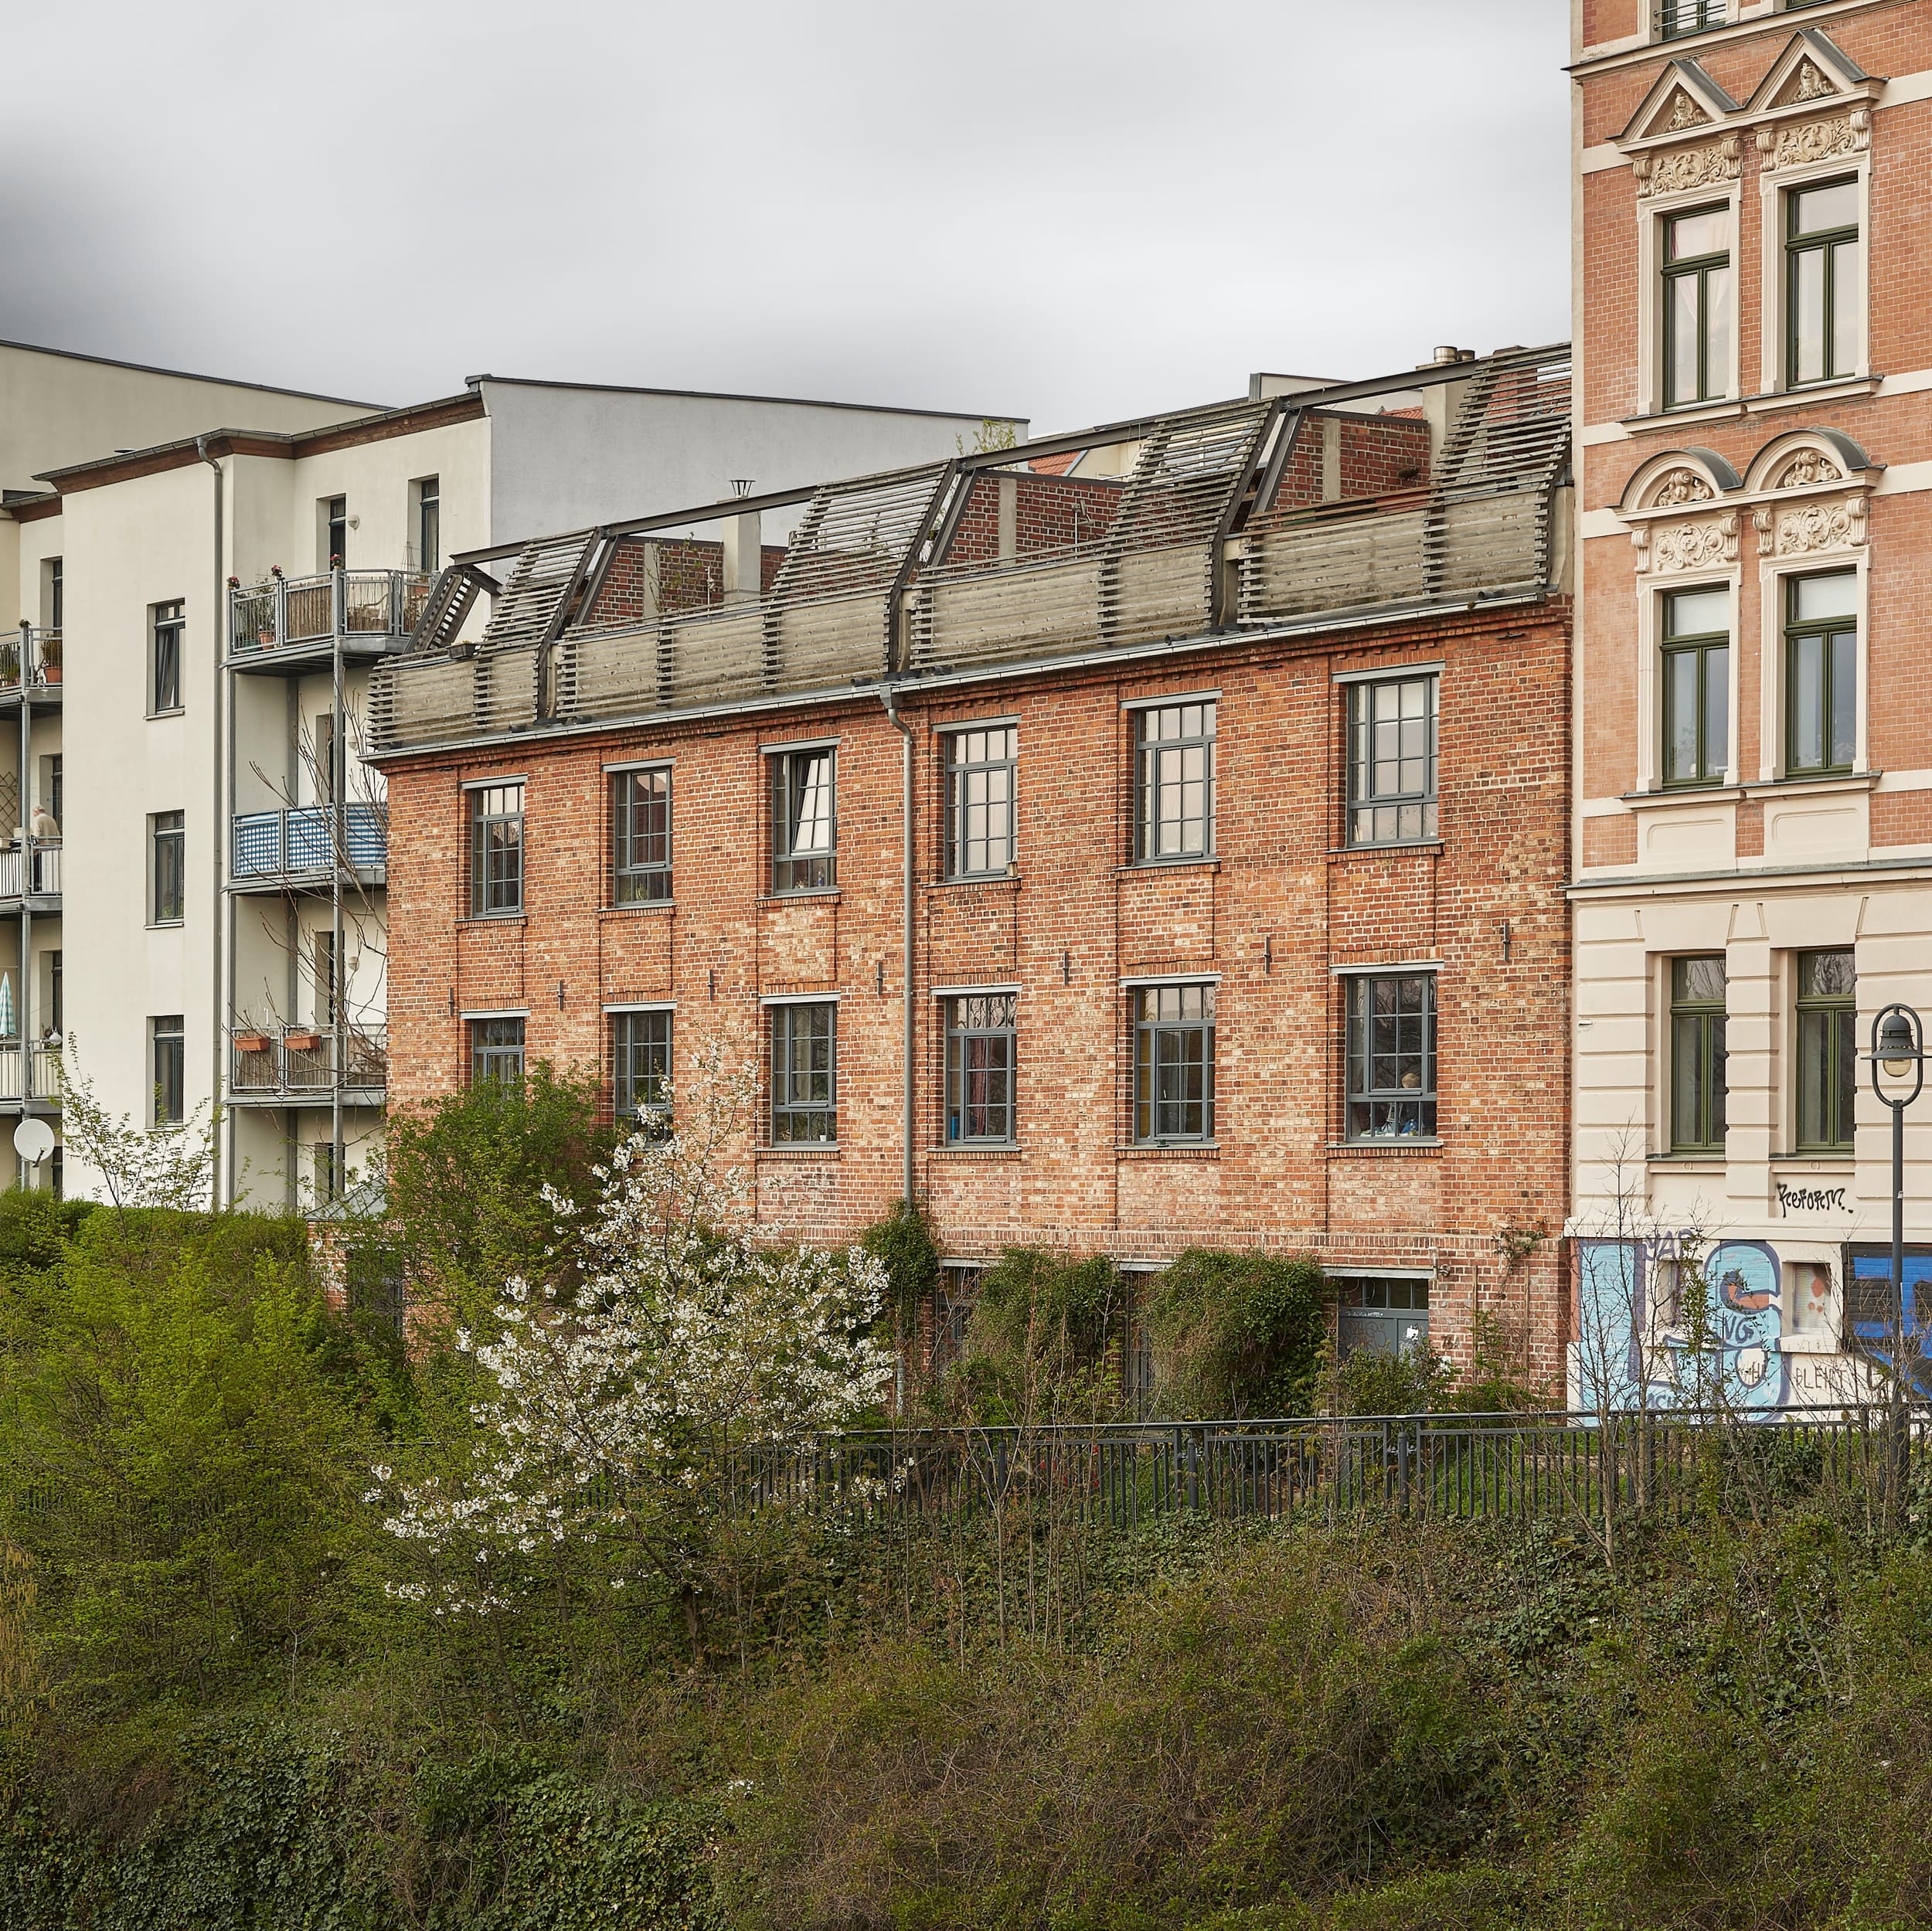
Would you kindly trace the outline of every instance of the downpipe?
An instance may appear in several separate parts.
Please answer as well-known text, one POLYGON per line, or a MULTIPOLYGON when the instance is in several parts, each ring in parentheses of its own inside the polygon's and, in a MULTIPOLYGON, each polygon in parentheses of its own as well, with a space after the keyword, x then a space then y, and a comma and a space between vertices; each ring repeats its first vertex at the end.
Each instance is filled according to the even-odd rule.
MULTIPOLYGON (((898 710, 898 687, 889 681, 880 685, 879 693, 887 719, 902 738, 903 920, 902 947, 903 1198, 909 1212, 916 1198, 915 1127, 916 1119, 914 964, 915 933, 914 734, 898 710)), ((903 1416, 906 1400, 905 1355, 910 1336, 895 1352, 895 1412, 903 1416)))

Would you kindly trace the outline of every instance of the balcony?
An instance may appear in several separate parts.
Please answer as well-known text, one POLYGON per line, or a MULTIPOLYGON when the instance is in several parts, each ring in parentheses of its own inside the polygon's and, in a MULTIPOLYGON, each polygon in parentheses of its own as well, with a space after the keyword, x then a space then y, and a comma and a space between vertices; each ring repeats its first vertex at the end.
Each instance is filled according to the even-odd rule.
POLYGON ((37 839, 29 837, 23 845, 18 841, 0 849, 0 909, 18 910, 23 900, 28 909, 38 913, 58 915, 61 909, 62 875, 62 842, 57 839, 37 839))
POLYGON ((25 697, 32 703, 57 703, 63 695, 62 631, 57 628, 39 628, 24 624, 0 637, 0 704, 25 697))
POLYGON ((303 578, 273 577, 251 586, 231 586, 230 594, 230 661, 236 670, 274 675, 304 674, 332 660, 338 638, 345 658, 365 662, 401 648, 422 613, 434 578, 427 573, 400 570, 353 571, 338 569, 303 578))
POLYGON ((328 1104, 338 1085, 348 1105, 381 1106, 386 1079, 386 1035, 382 1028, 361 1028, 349 1032, 344 1042, 342 1077, 336 1078, 336 1039, 330 1030, 290 1028, 278 1035, 236 1028, 232 1035, 230 1103, 257 1106, 313 1106, 328 1104))
POLYGON ((338 833, 335 807, 318 805, 240 815, 233 821, 231 888, 241 892, 328 888, 337 869, 363 882, 381 884, 386 876, 386 814, 379 806, 362 802, 342 807, 338 833))
POLYGON ((49 1044, 26 1044, 17 1039, 0 1041, 0 1114, 56 1110, 60 1103, 60 1047, 49 1044))

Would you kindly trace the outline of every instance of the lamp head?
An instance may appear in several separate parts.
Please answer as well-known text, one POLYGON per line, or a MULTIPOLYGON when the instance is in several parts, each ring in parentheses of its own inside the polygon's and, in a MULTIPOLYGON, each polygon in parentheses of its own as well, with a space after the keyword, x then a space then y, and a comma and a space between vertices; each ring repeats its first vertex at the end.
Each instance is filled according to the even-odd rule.
POLYGON ((1903 1012, 1895 1010, 1886 1014, 1882 1022, 1872 1055, 1889 1076, 1899 1079, 1908 1076, 1923 1056, 1911 1025, 1903 1012))

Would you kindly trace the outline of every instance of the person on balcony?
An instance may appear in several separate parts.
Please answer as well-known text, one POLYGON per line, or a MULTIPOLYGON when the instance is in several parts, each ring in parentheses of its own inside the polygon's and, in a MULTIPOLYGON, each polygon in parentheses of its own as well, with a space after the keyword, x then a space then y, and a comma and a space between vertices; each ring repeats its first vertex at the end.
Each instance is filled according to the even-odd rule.
POLYGON ((37 840, 52 840, 60 838, 60 829, 56 821, 44 804, 37 803, 33 810, 31 823, 32 836, 37 840))

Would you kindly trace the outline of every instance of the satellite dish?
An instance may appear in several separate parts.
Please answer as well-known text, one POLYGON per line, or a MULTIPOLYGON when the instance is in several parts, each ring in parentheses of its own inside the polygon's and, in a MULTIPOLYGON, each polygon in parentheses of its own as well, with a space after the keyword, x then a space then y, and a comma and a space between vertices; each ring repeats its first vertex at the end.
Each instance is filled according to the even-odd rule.
POLYGON ((36 1168, 53 1151, 56 1144, 55 1134, 45 1120, 36 1117, 24 1118, 15 1130, 13 1138, 15 1150, 23 1162, 36 1168))

